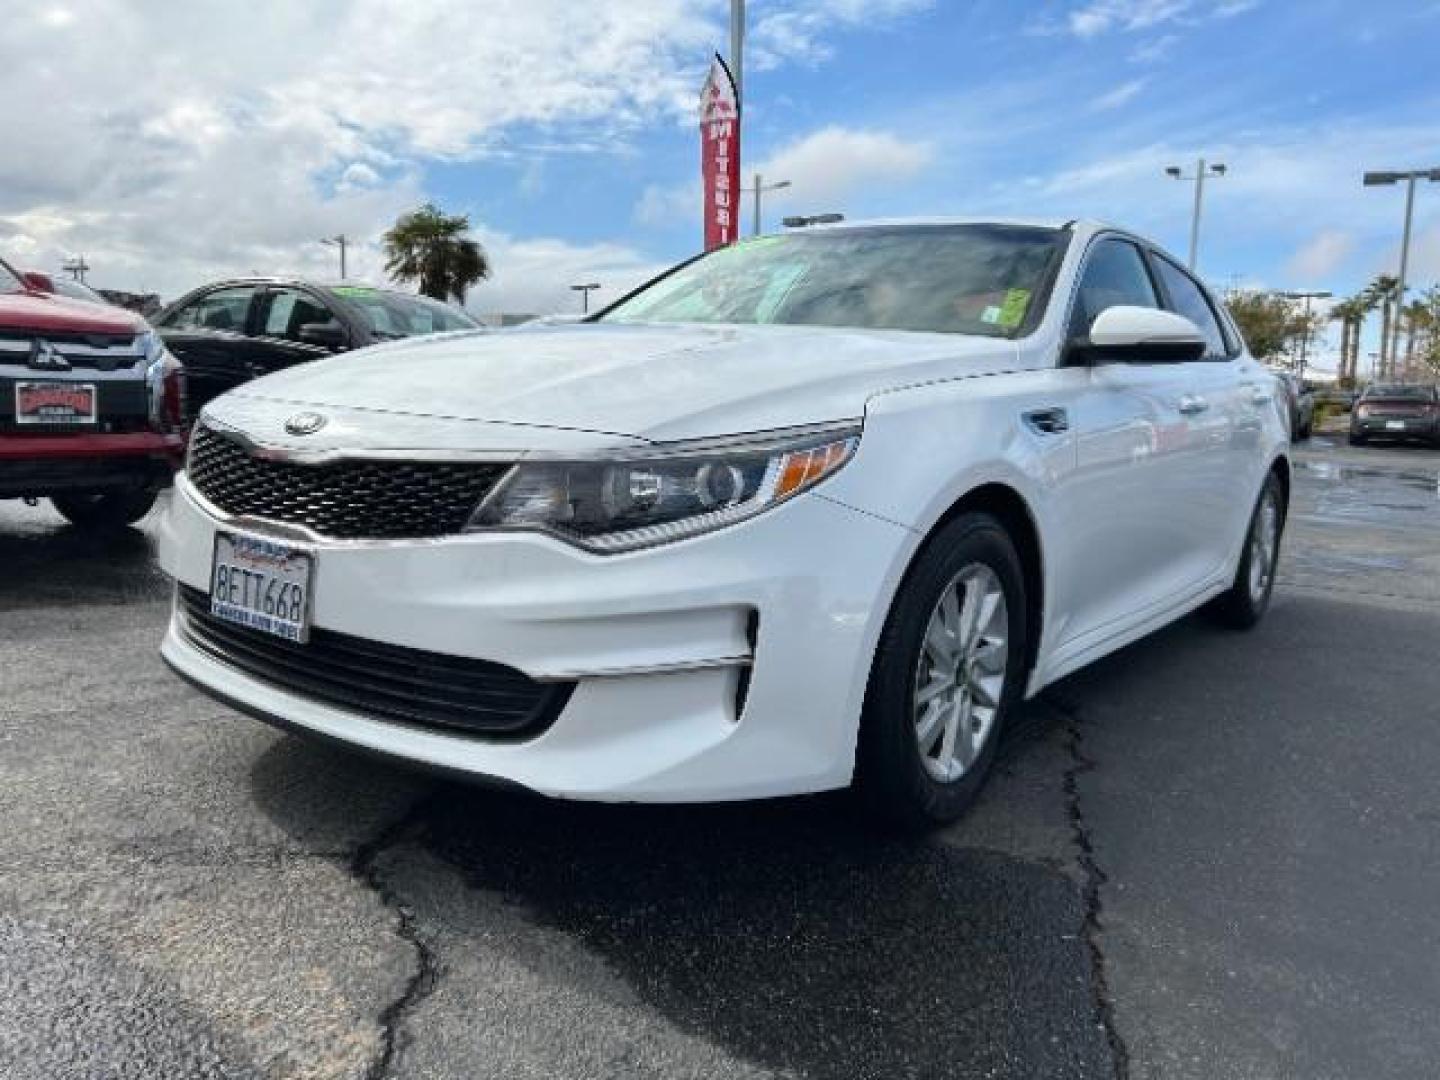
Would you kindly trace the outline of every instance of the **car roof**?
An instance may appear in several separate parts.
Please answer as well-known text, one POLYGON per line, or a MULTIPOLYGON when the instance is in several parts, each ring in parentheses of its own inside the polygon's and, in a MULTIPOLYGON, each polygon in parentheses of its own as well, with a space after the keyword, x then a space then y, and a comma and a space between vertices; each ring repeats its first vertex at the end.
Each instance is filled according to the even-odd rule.
POLYGON ((968 216, 906 216, 902 217, 877 218, 831 223, 818 223, 807 227, 802 231, 845 231, 871 228, 896 227, 914 227, 960 225, 994 225, 1057 229, 1072 227, 1080 223, 1079 219, 1048 217, 968 216))
POLYGON ((253 275, 247 276, 226 278, 200 284, 191 289, 190 293, 210 288, 255 285, 303 287, 333 292, 338 289, 359 289, 421 299, 430 299, 395 287, 376 285, 365 281, 353 280, 329 281, 287 276, 274 276, 253 275))

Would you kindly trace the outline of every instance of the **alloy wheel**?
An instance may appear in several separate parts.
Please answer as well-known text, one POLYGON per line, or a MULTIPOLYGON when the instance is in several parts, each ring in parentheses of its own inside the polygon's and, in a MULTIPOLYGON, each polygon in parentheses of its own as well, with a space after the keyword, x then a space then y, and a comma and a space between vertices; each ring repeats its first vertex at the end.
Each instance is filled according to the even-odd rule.
POLYGON ((1257 602, 1263 600, 1274 572, 1279 540, 1279 512, 1275 492, 1267 486, 1253 522, 1250 539, 1249 586, 1252 600, 1257 602))
POLYGON ((959 570, 941 592, 926 627, 914 682, 913 716, 916 741, 925 770, 936 780, 947 783, 960 779, 976 760, 994 728, 1003 691, 1008 660, 1009 617, 1004 591, 996 572, 982 563, 972 563, 959 570))

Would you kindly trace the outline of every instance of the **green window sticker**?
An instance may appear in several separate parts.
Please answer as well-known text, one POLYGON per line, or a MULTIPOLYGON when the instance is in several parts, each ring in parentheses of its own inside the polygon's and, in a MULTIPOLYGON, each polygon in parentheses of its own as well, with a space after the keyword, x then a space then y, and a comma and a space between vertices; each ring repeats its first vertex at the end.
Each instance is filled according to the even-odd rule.
POLYGON ((1031 296, 1030 289, 1008 289, 1003 304, 1000 309, 997 321, 999 325, 1008 328, 1016 327, 1022 322, 1026 313, 1031 296))

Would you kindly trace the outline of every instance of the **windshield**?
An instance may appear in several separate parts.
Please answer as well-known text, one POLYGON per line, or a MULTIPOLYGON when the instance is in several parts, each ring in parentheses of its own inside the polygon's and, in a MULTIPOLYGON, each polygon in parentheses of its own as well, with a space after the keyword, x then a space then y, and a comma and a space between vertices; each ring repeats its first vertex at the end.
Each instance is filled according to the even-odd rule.
POLYGON ((53 280, 55 293, 68 298, 86 301, 91 303, 104 304, 108 303, 103 297, 87 286, 79 282, 58 277, 53 280))
POLYGON ((1383 398, 1410 398, 1428 400, 1433 394, 1429 387, 1413 385, 1379 385, 1370 387, 1365 393, 1364 397, 1383 398))
POLYGON ((621 323, 676 322, 806 325, 1008 336, 1017 334, 1040 300, 1050 268, 1063 252, 1069 234, 1056 229, 990 224, 879 227, 794 233, 739 242, 685 265, 605 312, 603 321, 621 323))
POLYGON ((478 326, 469 316, 448 305, 423 297, 406 295, 368 287, 340 286, 331 290, 361 311, 377 338, 400 338, 449 331, 474 329, 478 326))
POLYGON ((4 262, 0 260, 0 293, 10 293, 24 291, 24 286, 21 280, 4 262))

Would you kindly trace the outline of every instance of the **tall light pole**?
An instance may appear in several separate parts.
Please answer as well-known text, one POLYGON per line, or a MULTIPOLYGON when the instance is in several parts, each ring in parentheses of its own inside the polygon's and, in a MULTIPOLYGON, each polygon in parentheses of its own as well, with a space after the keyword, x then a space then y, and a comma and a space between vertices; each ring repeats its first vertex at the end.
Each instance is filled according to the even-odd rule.
POLYGON ((1416 180, 1424 178, 1432 182, 1440 182, 1440 167, 1408 171, 1371 171, 1363 174, 1363 186, 1386 186, 1393 185, 1403 180, 1407 186, 1404 223, 1397 288, 1395 316, 1392 328, 1392 341, 1381 341, 1380 356, 1381 378, 1392 372, 1398 361, 1399 347, 1403 317, 1416 180), (1386 365, 1387 349, 1389 357, 1389 369, 1386 365))
POLYGON ((346 279, 346 257, 348 238, 342 233, 333 237, 321 238, 320 242, 325 245, 337 247, 339 252, 340 280, 346 279))
POLYGON ((737 105, 743 116, 743 56, 745 32, 745 0, 731 0, 730 33, 730 70, 734 81, 737 105))
POLYGON ((1329 291, 1287 291, 1280 294, 1284 298, 1304 301, 1304 331, 1301 336, 1297 378, 1303 380, 1305 368, 1307 346, 1311 331, 1311 300, 1330 298, 1333 294, 1329 291))
POLYGON ((1202 210, 1204 183, 1207 178, 1220 178, 1227 174, 1227 166, 1220 163, 1208 165, 1202 157, 1197 161, 1196 170, 1193 177, 1184 176, 1181 168, 1177 166, 1168 166, 1164 172, 1173 179, 1194 181, 1194 195, 1190 237, 1188 267, 1194 273, 1197 266, 1199 230, 1202 210))
POLYGON ((588 314, 588 299, 590 292, 601 288, 600 283, 592 282, 590 283, 572 284, 569 289, 579 292, 582 297, 582 314, 588 314))
POLYGON ((762 230, 761 200, 764 193, 791 187, 791 181, 781 181, 764 184, 762 174, 755 173, 753 186, 741 188, 742 193, 753 194, 753 224, 752 235, 758 236, 762 230))

